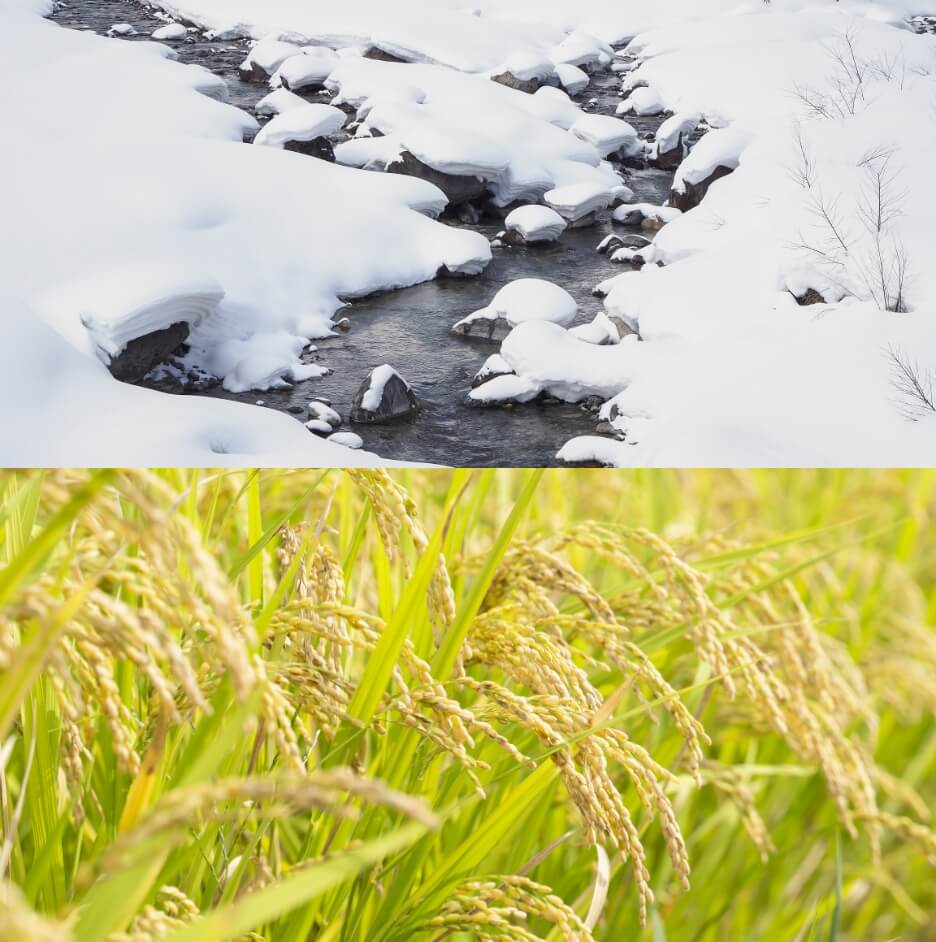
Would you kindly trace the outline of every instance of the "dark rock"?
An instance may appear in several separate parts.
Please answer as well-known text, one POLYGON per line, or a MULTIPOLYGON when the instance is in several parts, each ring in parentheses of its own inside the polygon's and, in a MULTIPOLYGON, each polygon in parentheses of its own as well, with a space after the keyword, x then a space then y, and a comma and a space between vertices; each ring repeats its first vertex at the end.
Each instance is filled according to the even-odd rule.
POLYGON ((486 182, 474 176, 458 176, 438 171, 428 166, 408 151, 404 151, 399 158, 387 167, 388 172, 413 176, 432 183, 442 190, 451 205, 469 202, 481 198, 486 192, 486 182))
POLYGON ((350 318, 344 317, 334 323, 335 329, 343 333, 348 333, 351 329, 351 323, 350 318))
POLYGON ((111 374, 121 382, 136 383, 142 380, 153 368, 167 360, 187 340, 189 333, 189 325, 184 322, 178 322, 162 330, 151 333, 129 342, 123 351, 111 359, 109 366, 111 374))
POLYGON ((712 184, 733 172, 733 169, 719 164, 710 175, 700 182, 693 184, 685 184, 685 191, 681 194, 673 189, 667 205, 686 212, 700 204, 712 184))
POLYGON ((579 402, 579 408, 584 414, 597 415, 605 401, 600 396, 589 396, 579 402))
POLYGON ((380 61, 398 63, 405 63, 409 61, 375 46, 367 50, 363 57, 370 59, 380 61))
POLYGON ((249 68, 240 67, 239 72, 239 76, 243 81, 248 82, 262 84, 268 83, 270 76, 265 70, 255 63, 251 63, 249 68))
POLYGON ((487 382, 501 376, 511 375, 515 375, 514 371, 509 369, 499 371, 491 369, 481 369, 472 380, 471 384, 471 388, 477 388, 487 382))
POLYGON ((651 244, 651 240, 638 234, 628 234, 624 235, 613 235, 604 240, 598 247, 598 253, 610 255, 622 248, 635 249, 641 249, 646 247, 651 244))
POLYGON ((371 375, 366 379, 354 397, 350 417, 351 424, 384 424, 411 418, 419 412, 420 408, 417 398, 411 389, 398 375, 394 374, 387 382, 384 387, 381 401, 376 411, 369 411, 363 407, 363 400, 371 385, 371 375))
POLYGON ((518 78, 509 71, 506 71, 498 75, 492 76, 492 80, 507 87, 530 94, 535 93, 540 86, 539 80, 535 79, 523 80, 518 78))
POLYGON ((799 306, 809 306, 817 304, 822 304, 826 303, 825 299, 822 294, 813 288, 809 288, 805 293, 799 296, 794 296, 799 306))
POLYGON ((330 141, 326 138, 318 138, 312 141, 290 141, 286 143, 284 149, 288 151, 314 157, 334 163, 334 150, 330 141))
POLYGON ((287 409, 288 412, 295 415, 304 415, 306 411, 305 407, 298 405, 290 405, 287 409))
POLYGON ((689 150, 686 135, 680 134, 676 145, 671 149, 662 153, 658 153, 655 159, 651 161, 652 165, 662 170, 675 171, 688 154, 689 150))

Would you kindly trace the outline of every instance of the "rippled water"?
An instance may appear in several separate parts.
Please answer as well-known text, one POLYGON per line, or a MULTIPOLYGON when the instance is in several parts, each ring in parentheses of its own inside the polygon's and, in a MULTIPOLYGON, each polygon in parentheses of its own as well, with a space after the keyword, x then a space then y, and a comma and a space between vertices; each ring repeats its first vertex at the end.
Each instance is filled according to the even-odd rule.
MULTIPOLYGON (((496 343, 451 334, 450 327, 468 313, 486 305, 500 287, 518 278, 543 277, 564 287, 580 304, 579 322, 589 321, 602 306, 591 294, 596 284, 622 270, 594 250, 611 228, 607 225, 567 231, 557 243, 538 249, 495 248, 494 259, 482 276, 468 280, 442 280, 358 301, 345 312, 352 322, 351 332, 318 343, 318 351, 308 357, 334 370, 332 376, 298 384, 293 389, 236 395, 216 387, 205 394, 293 412, 315 397, 325 397, 346 418, 354 395, 373 367, 389 362, 411 383, 424 408, 414 420, 386 426, 355 427, 368 449, 392 459, 464 466, 541 466, 554 464, 556 451, 572 436, 593 432, 596 418, 577 405, 549 402, 482 410, 465 405, 472 379, 487 357, 499 349, 496 343)), ((246 42, 212 40, 193 32, 186 41, 171 44, 181 61, 205 66, 229 82, 231 103, 250 111, 267 88, 240 80, 237 67, 246 55, 246 42)), ((139 31, 130 41, 143 40, 164 21, 133 0, 72 0, 58 7, 53 18, 64 26, 105 32, 113 23, 128 22, 139 31)), ((642 201, 662 203, 668 194, 672 174, 650 170, 631 172, 627 182, 642 201)), ((581 98, 598 100, 590 109, 611 114, 618 102, 619 78, 609 73, 596 77, 581 98)), ((634 122, 641 132, 654 132, 660 119, 639 119, 634 122)), ((472 226, 493 239, 497 225, 472 226)))

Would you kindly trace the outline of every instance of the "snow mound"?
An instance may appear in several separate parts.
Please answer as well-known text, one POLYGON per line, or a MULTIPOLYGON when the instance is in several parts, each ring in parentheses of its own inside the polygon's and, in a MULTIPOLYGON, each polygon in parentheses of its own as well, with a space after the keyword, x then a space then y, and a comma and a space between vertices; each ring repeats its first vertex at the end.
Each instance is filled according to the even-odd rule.
POLYGON ((653 116, 662 114, 665 109, 662 97, 655 89, 646 86, 633 89, 628 96, 618 107, 617 112, 621 114, 632 113, 638 116, 653 116))
POLYGON ((341 446, 348 449, 357 450, 362 448, 364 443, 362 438, 355 433, 349 432, 338 432, 328 436, 327 441, 333 444, 341 446))
POLYGON ((292 107, 276 116, 257 133, 254 143, 258 145, 282 149, 289 142, 307 142, 331 135, 342 128, 348 117, 341 110, 332 106, 318 103, 307 103, 302 107, 292 107))
POLYGON ((137 263, 99 272, 62 283, 36 297, 33 304, 34 310, 78 349, 85 353, 93 352, 106 364, 122 352, 131 341, 180 323, 195 327, 216 312, 226 294, 220 284, 212 278, 172 264, 137 263))
POLYGON ((519 401, 529 401, 545 392, 566 402, 576 402, 594 395, 610 398, 628 386, 633 377, 638 344, 635 337, 629 337, 616 346, 597 346, 582 340, 558 324, 533 319, 515 327, 502 343, 500 354, 516 375, 496 377, 471 391, 470 398, 478 402, 488 402, 515 398, 519 401))
POLYGON ((596 211, 608 208, 614 199, 614 193, 612 189, 600 183, 575 183, 551 190, 545 194, 544 199, 547 205, 568 221, 576 222, 596 211))
POLYGON ((308 47, 299 54, 291 56, 282 62, 270 78, 270 86, 275 89, 282 87, 295 91, 306 87, 323 85, 339 61, 338 55, 332 50, 325 47, 308 47))
POLYGON ((578 310, 576 302, 568 292, 553 283, 538 279, 518 279, 498 291, 490 305, 473 313, 456 324, 453 329, 459 332, 480 321, 491 321, 504 320, 512 327, 531 320, 545 321, 561 325, 569 325, 575 318, 578 310))
POLYGON ((155 29, 151 34, 151 38, 158 41, 165 40, 177 40, 184 39, 187 35, 188 31, 184 25, 177 23, 172 23, 155 29))
POLYGON ((568 63, 561 63, 555 66, 556 74, 561 85, 569 95, 577 95, 586 89, 590 80, 587 72, 572 64, 568 63))
POLYGON ((548 242, 557 240, 566 229, 566 222, 558 212, 546 206, 535 206, 531 205, 520 207, 506 216, 505 223, 507 229, 519 232, 526 242, 548 242))
POLYGON ((309 103, 298 95, 284 88, 280 88, 267 95, 259 101, 255 107, 255 111, 258 115, 267 116, 277 115, 293 109, 305 107, 309 103))
POLYGON ((568 441, 559 451, 556 456, 559 461, 569 464, 597 463, 607 467, 624 467, 623 454, 629 446, 615 439, 598 436, 579 436, 568 441))
POLYGON ((245 73, 252 73, 261 72, 269 76, 273 74, 286 60, 300 53, 301 49, 295 44, 282 41, 273 37, 267 37, 257 42, 251 49, 247 57, 241 65, 240 70, 245 73))
POLYGON ((732 170, 738 167, 742 154, 752 141, 752 134, 744 127, 733 127, 715 129, 706 133, 693 148, 689 155, 678 168, 673 183, 673 189, 679 193, 684 193, 687 186, 699 183, 709 178, 719 166, 732 170))
POLYGON ((575 136, 595 147, 602 157, 621 152, 622 156, 633 156, 643 151, 643 145, 639 138, 636 130, 628 123, 612 116, 588 114, 579 118, 570 129, 575 136))

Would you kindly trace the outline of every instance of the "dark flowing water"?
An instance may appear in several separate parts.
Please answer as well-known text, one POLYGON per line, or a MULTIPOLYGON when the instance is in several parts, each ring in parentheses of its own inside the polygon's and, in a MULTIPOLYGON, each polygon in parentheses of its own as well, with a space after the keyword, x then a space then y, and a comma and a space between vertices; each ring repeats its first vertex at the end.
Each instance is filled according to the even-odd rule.
MULTIPOLYGON (((590 321, 602 306, 591 294, 596 284, 623 270, 595 251, 597 244, 612 230, 609 224, 565 232, 559 241, 545 248, 495 248, 493 261, 478 279, 441 280, 357 301, 345 312, 353 324, 350 332, 317 343, 318 350, 307 357, 335 371, 326 378, 305 382, 285 390, 232 394, 216 386, 203 394, 262 405, 294 414, 315 397, 326 398, 347 419, 354 394, 374 366, 389 362, 410 382, 424 408, 414 420, 390 425, 355 427, 369 449, 394 460, 430 462, 455 466, 542 466, 555 464, 555 453, 570 437, 594 432, 595 416, 576 404, 541 402, 512 407, 477 409, 465 404, 472 380, 486 358, 499 349, 499 343, 453 335, 449 328, 465 315, 487 305, 498 289, 518 278, 544 278, 564 287, 579 303, 579 323, 590 321)), ((202 65, 227 81, 230 102, 250 112, 268 88, 241 80, 237 67, 247 54, 247 42, 214 38, 192 31, 185 41, 168 43, 182 62, 202 65)), ((53 18, 63 26, 105 33, 113 24, 127 22, 138 31, 126 41, 141 41, 165 21, 136 0, 71 0, 58 4, 53 18)), ((589 110, 612 114, 619 101, 619 77, 609 72, 595 77, 580 99, 589 110)), ((671 174, 651 169, 629 171, 627 182, 641 200, 661 204, 669 192, 671 174)), ((629 119, 643 133, 654 133, 661 119, 629 119)), ((494 223, 471 227, 493 239, 499 227, 494 223)))

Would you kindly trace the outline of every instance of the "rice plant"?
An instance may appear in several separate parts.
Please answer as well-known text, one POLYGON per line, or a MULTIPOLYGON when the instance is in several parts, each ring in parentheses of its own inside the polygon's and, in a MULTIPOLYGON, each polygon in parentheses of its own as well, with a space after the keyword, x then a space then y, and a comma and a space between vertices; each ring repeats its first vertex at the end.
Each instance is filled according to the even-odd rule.
POLYGON ((926 472, 95 471, 4 472, 0 486, 0 939, 136 942, 494 940, 936 939, 936 836, 930 819, 936 794, 936 547, 934 474, 926 472))

